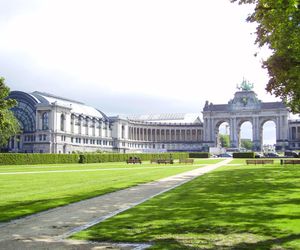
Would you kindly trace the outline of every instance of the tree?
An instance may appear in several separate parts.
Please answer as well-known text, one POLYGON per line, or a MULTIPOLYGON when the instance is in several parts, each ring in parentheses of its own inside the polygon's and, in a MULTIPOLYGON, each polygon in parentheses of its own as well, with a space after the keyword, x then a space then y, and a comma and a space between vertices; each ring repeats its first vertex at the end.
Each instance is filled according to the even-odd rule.
POLYGON ((247 21, 250 22, 257 22, 258 24, 256 31, 256 43, 259 47, 268 46, 272 52, 271 56, 262 63, 262 67, 267 69, 269 76, 269 80, 265 89, 270 93, 281 98, 294 113, 300 113, 300 0, 231 0, 231 2, 238 2, 240 4, 255 4, 254 12, 248 16, 247 21))
POLYGON ((2 77, 0 77, 0 146, 4 146, 8 144, 7 143, 10 137, 15 135, 20 132, 20 128, 19 124, 17 120, 13 114, 9 109, 15 106, 17 103, 15 100, 7 98, 10 92, 10 89, 6 86, 4 82, 6 80, 2 77))
POLYGON ((229 147, 230 145, 230 140, 229 135, 221 134, 219 134, 219 138, 221 146, 222 147, 229 147))
POLYGON ((252 150, 253 146, 253 143, 251 139, 241 139, 241 147, 246 149, 248 150, 252 150))

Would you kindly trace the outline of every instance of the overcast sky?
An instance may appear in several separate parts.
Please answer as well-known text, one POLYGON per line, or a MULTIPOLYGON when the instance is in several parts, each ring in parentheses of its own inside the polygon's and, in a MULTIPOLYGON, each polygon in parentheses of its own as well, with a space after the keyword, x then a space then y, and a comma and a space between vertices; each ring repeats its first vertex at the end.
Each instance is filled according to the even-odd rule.
POLYGON ((242 6, 231 4, 229 0, 208 1, 192 0, 21 0, 0 0, 0 75, 6 78, 7 85, 13 90, 20 90, 30 92, 37 90, 75 99, 96 107, 108 114, 135 114, 191 112, 201 114, 206 99, 214 103, 226 103, 233 97, 237 85, 245 78, 254 84, 254 90, 262 101, 279 101, 265 92, 265 87, 268 79, 266 71, 261 68, 261 60, 269 53, 266 49, 254 57, 255 53, 260 51, 254 43, 254 36, 255 25, 244 22, 251 10, 252 6, 242 6))

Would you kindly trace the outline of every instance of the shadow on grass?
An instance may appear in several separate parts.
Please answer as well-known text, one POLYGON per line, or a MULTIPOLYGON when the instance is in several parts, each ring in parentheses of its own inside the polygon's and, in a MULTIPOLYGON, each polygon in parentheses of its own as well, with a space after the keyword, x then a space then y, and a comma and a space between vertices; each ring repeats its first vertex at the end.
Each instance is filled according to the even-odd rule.
POLYGON ((276 249, 300 249, 296 247, 300 242, 300 192, 300 167, 271 167, 230 167, 207 174, 171 191, 142 204, 102 223, 78 234, 75 238, 83 238, 93 240, 101 240, 127 242, 155 242, 153 249, 269 249, 280 246, 276 249))
POLYGON ((78 194, 70 196, 65 196, 60 198, 44 199, 25 201, 20 202, 14 201, 8 204, 0 206, 0 222, 7 222, 11 220, 30 215, 36 213, 48 210, 54 208, 63 206, 72 203, 77 202, 95 197, 101 195, 119 190, 118 188, 105 188, 107 189, 95 190, 92 192, 86 193, 79 195, 78 194))

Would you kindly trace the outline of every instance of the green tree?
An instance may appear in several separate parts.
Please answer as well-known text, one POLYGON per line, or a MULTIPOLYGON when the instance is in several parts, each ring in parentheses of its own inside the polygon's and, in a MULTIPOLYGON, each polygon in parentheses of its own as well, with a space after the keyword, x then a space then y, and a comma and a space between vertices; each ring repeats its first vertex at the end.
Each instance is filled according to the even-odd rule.
POLYGON ((255 4, 254 12, 248 16, 247 21, 250 22, 256 22, 258 25, 256 29, 256 43, 260 47, 267 45, 272 51, 271 56, 262 63, 262 67, 268 69, 269 79, 266 88, 268 92, 282 98, 294 113, 300 113, 300 0, 231 0, 231 2, 237 2, 240 4, 255 4))
POLYGON ((6 145, 10 137, 15 135, 20 132, 20 128, 19 124, 17 120, 13 114, 9 109, 15 106, 17 103, 15 100, 7 98, 10 92, 10 90, 5 84, 5 79, 2 77, 0 77, 0 147, 6 145))
POLYGON ((241 147, 246 149, 248 150, 252 150, 253 146, 253 141, 252 143, 251 139, 241 139, 241 147))
POLYGON ((230 140, 229 135, 221 134, 219 134, 219 138, 221 146, 222 147, 229 147, 230 145, 230 140))

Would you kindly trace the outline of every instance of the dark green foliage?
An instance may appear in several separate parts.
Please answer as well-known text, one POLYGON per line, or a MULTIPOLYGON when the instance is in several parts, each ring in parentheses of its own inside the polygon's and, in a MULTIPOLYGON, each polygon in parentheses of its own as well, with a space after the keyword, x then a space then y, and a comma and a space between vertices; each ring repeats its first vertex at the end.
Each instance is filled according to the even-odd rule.
POLYGON ((251 139, 241 139, 241 147, 246 149, 248 150, 252 150, 253 146, 253 143, 251 139))
POLYGON ((255 158, 255 153, 253 152, 234 152, 233 154, 233 158, 255 158))
POLYGON ((15 106, 17 103, 15 100, 11 99, 7 99, 8 95, 9 95, 10 89, 5 85, 4 80, 6 80, 2 77, 0 77, 0 147, 2 146, 6 146, 8 141, 10 137, 15 135, 19 133, 20 131, 20 127, 17 120, 9 109, 15 106))
POLYGON ((39 164, 46 164, 65 163, 78 163, 79 159, 79 155, 77 154, 29 154, 7 153, 2 153, 4 154, 0 154, 0 165, 18 165, 39 164))
POLYGON ((299 0, 291 0, 287 1, 277 0, 231 0, 231 2, 239 2, 239 4, 254 4, 255 6, 254 12, 247 18, 247 21, 257 23, 256 34, 256 43, 259 47, 268 46, 272 51, 271 56, 262 62, 262 67, 268 69, 269 81, 265 89, 276 96, 280 97, 284 100, 294 113, 300 113, 300 7, 299 0))
POLYGON ((208 158, 210 157, 210 153, 206 152, 192 152, 190 153, 189 154, 189 158, 208 158))
POLYGON ((220 144, 221 142, 221 147, 226 147, 224 148, 229 147, 230 147, 230 139, 229 135, 223 134, 219 134, 220 144))

